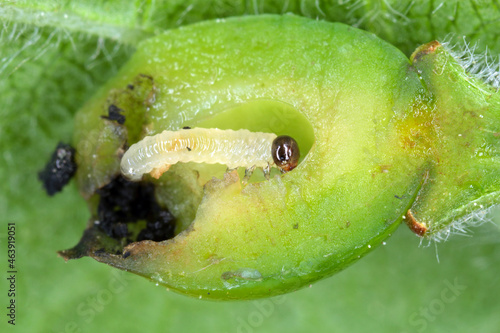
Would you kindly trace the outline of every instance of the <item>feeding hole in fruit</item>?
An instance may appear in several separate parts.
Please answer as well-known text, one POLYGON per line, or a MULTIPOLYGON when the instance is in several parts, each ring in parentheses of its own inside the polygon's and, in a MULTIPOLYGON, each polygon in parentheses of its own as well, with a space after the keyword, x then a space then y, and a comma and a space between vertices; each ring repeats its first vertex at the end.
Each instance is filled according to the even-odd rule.
POLYGON ((247 183, 255 168, 262 168, 265 176, 269 178, 270 167, 276 167, 284 173, 290 171, 297 166, 300 154, 297 142, 289 136, 278 136, 274 133, 252 132, 246 129, 234 130, 223 130, 215 128, 210 129, 204 128, 185 128, 178 131, 164 131, 159 134, 147 137, 130 147, 123 157, 121 163, 121 171, 124 176, 134 181, 140 180, 145 173, 150 173, 152 177, 158 178, 169 169, 171 165, 180 162, 189 162, 213 164, 217 163, 226 165, 230 169, 241 167, 247 168, 243 182, 247 183))
POLYGON ((159 205, 155 197, 154 192, 155 188, 153 184, 140 182, 132 182, 128 181, 119 175, 102 188, 98 189, 99 199, 97 211, 97 222, 94 224, 103 231, 110 237, 116 239, 125 239, 127 244, 134 241, 151 240, 156 242, 172 238, 174 235, 175 219, 170 212, 159 205), (140 225, 136 225, 140 221, 146 222, 140 225))

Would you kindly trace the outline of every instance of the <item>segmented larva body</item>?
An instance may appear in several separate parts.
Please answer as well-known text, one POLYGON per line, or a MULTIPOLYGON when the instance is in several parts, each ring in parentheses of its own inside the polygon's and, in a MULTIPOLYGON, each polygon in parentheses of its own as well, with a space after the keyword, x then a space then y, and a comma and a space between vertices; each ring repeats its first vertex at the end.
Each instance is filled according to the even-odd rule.
POLYGON ((292 138, 285 136, 277 137, 274 133, 251 132, 247 130, 228 130, 197 128, 174 131, 164 131, 159 134, 147 137, 130 147, 124 155, 121 162, 121 171, 123 175, 132 180, 140 180, 145 173, 150 173, 153 177, 158 178, 173 164, 178 162, 215 163, 225 164, 229 168, 245 167, 251 171, 255 167, 268 168, 277 164, 282 171, 289 171, 295 167, 298 161, 298 148, 296 142, 292 138), (291 139, 294 144, 293 154, 291 148, 279 144, 279 140, 289 143, 291 139), (292 154, 294 162, 293 167, 288 164, 292 154), (288 167, 285 167, 284 159, 288 167))

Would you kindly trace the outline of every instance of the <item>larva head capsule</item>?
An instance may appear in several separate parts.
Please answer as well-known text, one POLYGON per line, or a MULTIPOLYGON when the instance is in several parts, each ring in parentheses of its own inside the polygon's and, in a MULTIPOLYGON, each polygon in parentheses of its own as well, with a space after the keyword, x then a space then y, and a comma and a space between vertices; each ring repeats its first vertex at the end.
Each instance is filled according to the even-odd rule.
POLYGON ((297 166, 300 156, 299 148, 297 143, 292 137, 284 135, 285 136, 279 136, 273 141, 272 146, 271 152, 273 157, 274 162, 279 169, 283 172, 289 172, 297 166))

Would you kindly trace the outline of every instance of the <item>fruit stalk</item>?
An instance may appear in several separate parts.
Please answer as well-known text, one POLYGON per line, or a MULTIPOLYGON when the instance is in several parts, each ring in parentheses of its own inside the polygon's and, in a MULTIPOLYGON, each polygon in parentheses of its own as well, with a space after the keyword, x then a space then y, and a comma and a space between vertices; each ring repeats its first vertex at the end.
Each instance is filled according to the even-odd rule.
POLYGON ((435 40, 418 48, 411 57, 411 61, 429 95, 429 103, 422 117, 426 122, 419 122, 420 128, 413 128, 412 146, 409 150, 418 149, 424 154, 428 165, 429 176, 418 197, 406 217, 409 224, 418 224, 425 229, 423 235, 435 241, 445 240, 452 233, 461 233, 469 226, 484 222, 485 211, 500 203, 500 95, 497 89, 475 78, 472 74, 467 72, 448 49, 435 40), (425 132, 419 129, 424 127, 425 132))

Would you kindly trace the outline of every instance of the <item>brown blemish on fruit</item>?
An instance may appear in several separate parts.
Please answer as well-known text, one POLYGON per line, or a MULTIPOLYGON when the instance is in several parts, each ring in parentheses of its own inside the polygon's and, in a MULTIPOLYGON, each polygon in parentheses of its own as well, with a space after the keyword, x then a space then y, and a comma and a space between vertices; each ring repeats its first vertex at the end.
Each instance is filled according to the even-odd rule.
POLYGON ((409 60, 413 63, 417 61, 422 57, 425 55, 435 52, 437 48, 441 46, 441 42, 440 44, 437 40, 433 40, 435 41, 430 42, 419 47, 414 51, 409 60))
POLYGON ((246 280, 261 281, 262 279, 262 275, 258 270, 250 268, 241 268, 235 271, 229 271, 222 273, 221 278, 222 280, 241 279, 246 280))
POLYGON ((408 210, 405 216, 405 222, 412 232, 421 237, 423 237, 427 231, 427 228, 425 224, 417 221, 410 209, 408 210))
POLYGON ((349 228, 351 224, 350 221, 347 221, 344 226, 340 227, 341 230, 349 228))
POLYGON ((391 168, 391 165, 381 165, 379 166, 380 168, 380 173, 388 173, 390 168, 391 168))

